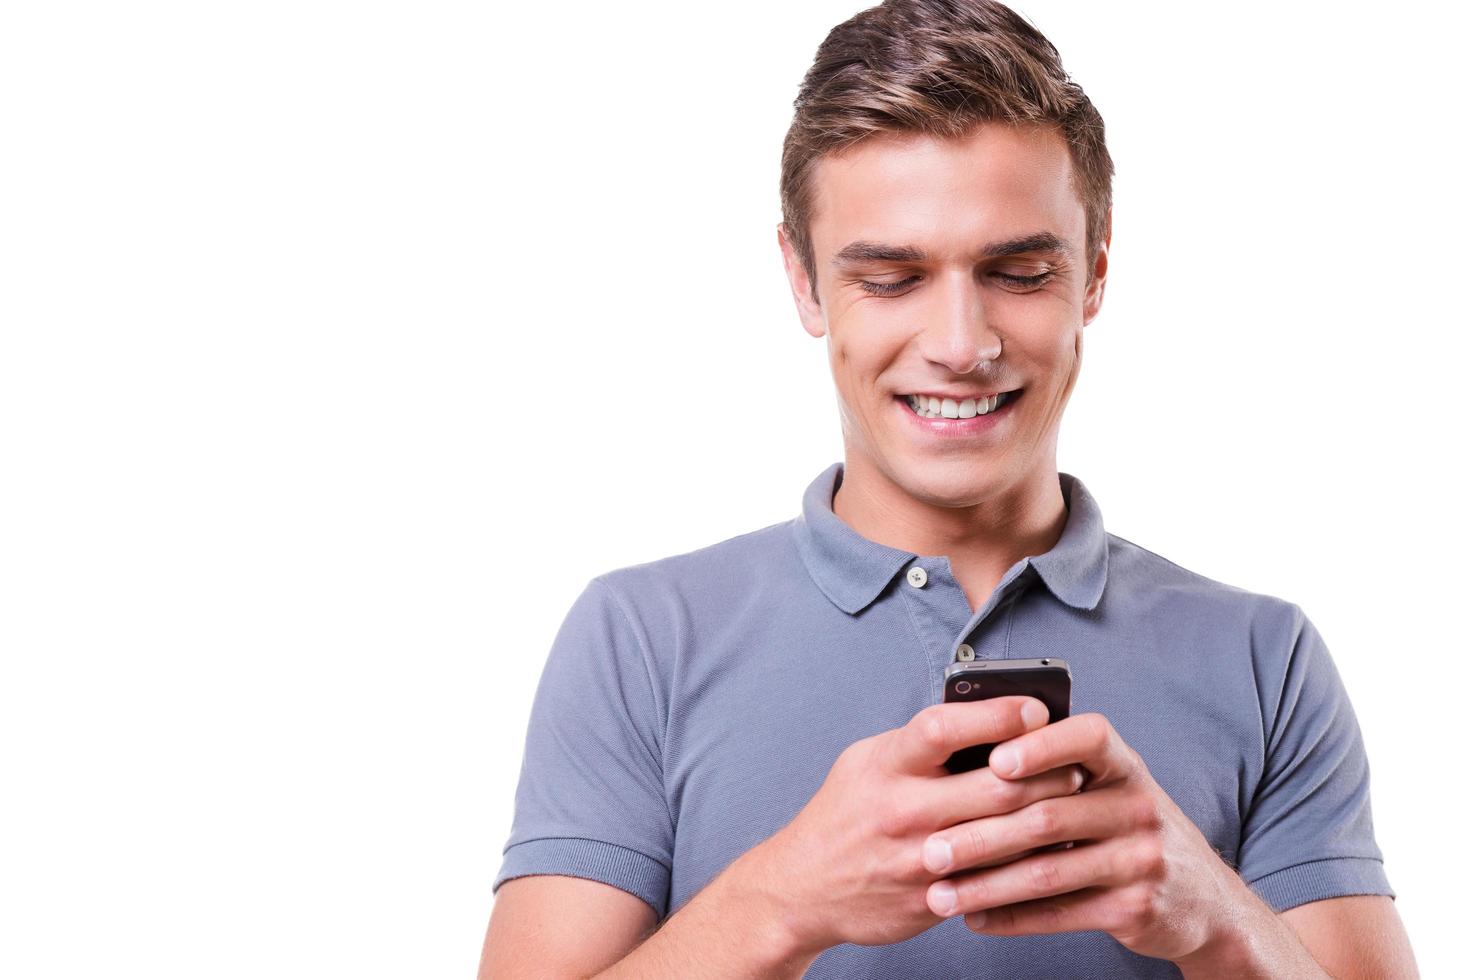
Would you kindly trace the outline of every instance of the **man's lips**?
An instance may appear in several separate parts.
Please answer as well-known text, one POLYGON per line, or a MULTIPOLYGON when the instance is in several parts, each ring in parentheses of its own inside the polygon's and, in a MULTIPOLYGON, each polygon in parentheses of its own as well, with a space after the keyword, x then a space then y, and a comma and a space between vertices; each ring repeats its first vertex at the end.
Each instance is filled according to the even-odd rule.
POLYGON ((977 414, 968 418, 933 417, 917 414, 907 395, 895 395, 894 399, 903 413, 918 432, 947 438, 972 436, 985 433, 999 425, 1012 414, 1012 406, 1021 399, 1024 389, 1014 389, 1004 393, 996 409, 984 414, 977 414))
POLYGON ((941 389, 915 389, 901 393, 897 397, 906 398, 912 395, 918 395, 943 399, 951 399, 957 402, 961 402, 965 400, 982 400, 992 397, 997 394, 1017 394, 1022 390, 1020 386, 1015 386, 1011 388, 994 388, 982 391, 971 390, 958 393, 941 389))
POLYGON ((1018 400, 1024 390, 1018 387, 981 394, 951 394, 943 392, 927 392, 894 395, 896 399, 911 409, 919 417, 961 419, 966 417, 965 413, 986 414, 984 410, 988 405, 997 406, 988 410, 990 414, 1012 401, 1018 400), (944 413, 945 408, 954 414, 944 413), (976 404, 980 411, 975 412, 976 404))

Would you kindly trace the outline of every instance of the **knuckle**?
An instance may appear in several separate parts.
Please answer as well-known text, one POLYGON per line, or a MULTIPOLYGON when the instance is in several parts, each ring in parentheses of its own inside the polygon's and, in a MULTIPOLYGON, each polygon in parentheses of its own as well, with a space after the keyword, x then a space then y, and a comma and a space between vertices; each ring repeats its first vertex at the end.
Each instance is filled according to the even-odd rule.
POLYGON ((933 915, 932 911, 928 904, 925 888, 916 888, 908 891, 905 896, 896 902, 896 910, 901 921, 916 921, 933 915))
POLYGON ((1153 905, 1152 900, 1148 892, 1142 889, 1128 889, 1119 892, 1112 906, 1112 913, 1109 917, 1109 924, 1112 931, 1136 932, 1144 929, 1150 924, 1153 905))
POLYGON ((1027 801, 1029 791, 1027 783, 1020 781, 1009 781, 997 776, 990 770, 986 769, 991 786, 988 794, 991 798, 995 805, 1007 811, 1015 808, 1027 801))
POLYGON ((1161 880, 1166 869, 1166 859, 1162 846, 1158 841, 1150 839, 1142 842, 1136 847, 1131 860, 1131 865, 1142 878, 1149 880, 1161 880))
MULTIPOLYGON (((894 859, 894 879, 901 881, 928 884, 935 880, 933 873, 929 871, 923 860, 920 846, 908 846, 901 849, 900 856, 894 859)), ((920 891, 917 897, 917 910, 925 912, 928 908, 926 899, 920 891)))
POLYGON ((986 909, 991 903, 992 890, 981 877, 971 877, 960 880, 953 880, 955 887, 960 908, 977 909, 986 909))
POLYGON ((947 714, 940 710, 939 704, 927 708, 914 717, 915 734, 924 747, 936 750, 941 749, 948 743, 948 733, 947 714))
POLYGON ((1147 927, 1153 923, 1157 915, 1157 903, 1155 894, 1151 889, 1145 888, 1136 890, 1131 907, 1132 919, 1135 925, 1139 927, 1147 927))
POLYGON ((840 751, 833 764, 833 768, 851 768, 861 766, 864 760, 873 750, 872 737, 857 740, 849 744, 840 751))
POLYGON ((995 795, 995 802, 1001 812, 1012 812, 1020 808, 1029 802, 1031 798, 1031 790, 1022 784, 1016 783, 1012 784, 1003 784, 997 788, 995 795))
POLYGON ((1164 822, 1162 808, 1155 799, 1145 795, 1139 798, 1132 815, 1134 829, 1146 832, 1154 832, 1162 829, 1164 822))
POLYGON ((973 822, 965 827, 960 842, 962 846, 962 853, 956 854, 956 861, 971 864, 982 860, 987 856, 988 845, 983 831, 977 822, 973 822))
POLYGON ((1050 842, 1059 828, 1059 818, 1053 805, 1043 800, 1031 804, 1025 811, 1025 830, 1030 837, 1042 842, 1050 842))
POLYGON ((877 807, 877 828, 882 835, 893 838, 901 838, 907 836, 916 826, 916 808, 911 804, 899 801, 891 801, 877 807))
POLYGON ((1105 716, 1099 713, 1092 712, 1078 716, 1085 726, 1083 736, 1088 747, 1096 752, 1105 748, 1113 734, 1112 726, 1105 716))
POLYGON ((1065 906, 1058 902, 1052 901, 1036 902, 1034 907, 1036 912, 1047 932, 1056 932, 1067 931, 1067 919, 1065 906))
POLYGON ((1032 861, 1029 872, 1033 886, 1048 891, 1055 891, 1061 887, 1062 879, 1061 873, 1055 862, 1048 859, 1032 861))

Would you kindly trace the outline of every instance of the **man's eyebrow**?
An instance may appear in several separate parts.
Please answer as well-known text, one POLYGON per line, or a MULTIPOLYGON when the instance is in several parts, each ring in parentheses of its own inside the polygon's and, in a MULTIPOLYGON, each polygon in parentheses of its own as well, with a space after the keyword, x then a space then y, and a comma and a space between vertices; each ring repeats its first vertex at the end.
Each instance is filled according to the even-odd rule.
POLYGON ((868 261, 917 262, 927 259, 927 254, 916 247, 904 245, 891 245, 863 240, 857 240, 848 244, 836 252, 832 260, 835 265, 853 264, 868 261))
POLYGON ((994 242, 986 245, 982 252, 985 257, 999 257, 1032 252, 1053 253, 1068 257, 1072 256, 1074 250, 1068 241, 1050 232, 1041 232, 1001 242, 994 242))
MULTIPOLYGON (((832 261, 834 265, 845 265, 871 261, 920 262, 928 258, 927 252, 911 245, 892 245, 864 240, 856 240, 837 250, 832 261)), ((1074 253, 1071 245, 1064 239, 1050 232, 1040 232, 1007 240, 988 243, 981 251, 982 257, 1002 257, 1033 252, 1054 253, 1069 257, 1074 253)))

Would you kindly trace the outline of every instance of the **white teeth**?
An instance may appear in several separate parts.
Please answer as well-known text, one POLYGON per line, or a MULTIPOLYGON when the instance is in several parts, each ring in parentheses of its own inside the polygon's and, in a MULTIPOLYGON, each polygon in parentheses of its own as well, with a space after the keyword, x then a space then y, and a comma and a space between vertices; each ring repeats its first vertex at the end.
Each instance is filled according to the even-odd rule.
POLYGON ((994 411, 1008 399, 1009 392, 1005 392, 983 399, 965 399, 961 402, 951 398, 940 398, 919 394, 907 395, 908 404, 920 417, 929 418, 965 419, 987 414, 994 411))

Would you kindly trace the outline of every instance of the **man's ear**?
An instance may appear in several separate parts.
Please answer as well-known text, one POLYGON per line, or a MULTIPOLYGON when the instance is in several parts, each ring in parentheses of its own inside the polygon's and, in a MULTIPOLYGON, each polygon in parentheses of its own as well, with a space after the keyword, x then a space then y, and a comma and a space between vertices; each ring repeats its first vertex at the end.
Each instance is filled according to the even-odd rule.
POLYGON ((825 317, 815 293, 815 289, 790 239, 784 221, 777 224, 777 235, 784 265, 803 327, 813 337, 823 337, 826 331, 825 317))
POLYGON ((1106 282, 1110 244, 1112 233, 1112 209, 1109 207, 1105 237, 1098 249, 1096 258, 1092 268, 1092 278, 1086 289, 1083 302, 1083 326, 1091 322, 1100 311, 1106 282))

